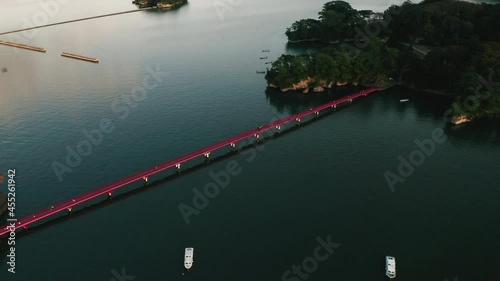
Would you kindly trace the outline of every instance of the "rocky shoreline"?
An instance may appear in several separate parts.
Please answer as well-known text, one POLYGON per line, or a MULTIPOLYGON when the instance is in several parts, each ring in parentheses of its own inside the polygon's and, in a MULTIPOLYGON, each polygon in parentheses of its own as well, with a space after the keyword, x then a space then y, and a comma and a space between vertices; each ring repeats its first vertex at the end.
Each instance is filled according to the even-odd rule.
POLYGON ((169 10, 175 8, 184 4, 187 3, 187 0, 168 1, 158 2, 157 4, 153 4, 148 0, 136 0, 132 2, 132 3, 136 5, 140 8, 151 7, 156 7, 159 9, 169 10))
MULTIPOLYGON (((311 91, 315 93, 320 93, 335 86, 344 86, 348 84, 347 82, 338 82, 336 83, 332 82, 328 83, 327 81, 322 81, 316 82, 314 78, 309 77, 306 79, 302 80, 297 83, 293 84, 292 86, 283 88, 278 86, 271 83, 268 84, 268 87, 278 89, 282 92, 295 91, 302 91, 305 95, 311 91)), ((353 84, 357 86, 357 83, 353 84)))
MULTIPOLYGON (((336 83, 332 82, 328 83, 328 85, 326 81, 321 81, 317 84, 314 78, 308 77, 309 78, 300 81, 296 83, 289 87, 283 88, 273 84, 272 83, 268 84, 268 87, 280 90, 282 93, 291 92, 300 92, 304 94, 307 94, 311 92, 316 93, 321 93, 336 86, 338 87, 345 86, 350 83, 344 82, 338 82, 336 83)), ((380 87, 382 91, 397 85, 402 86, 409 89, 439 95, 451 97, 451 95, 443 91, 438 90, 426 89, 419 89, 410 84, 404 83, 400 83, 393 82, 382 85, 378 84, 363 84, 363 86, 368 87, 380 87)), ((459 125, 471 122, 477 119, 465 114, 460 114, 452 117, 450 121, 453 125, 459 125)), ((351 83, 353 85, 357 87, 358 83, 351 83)))

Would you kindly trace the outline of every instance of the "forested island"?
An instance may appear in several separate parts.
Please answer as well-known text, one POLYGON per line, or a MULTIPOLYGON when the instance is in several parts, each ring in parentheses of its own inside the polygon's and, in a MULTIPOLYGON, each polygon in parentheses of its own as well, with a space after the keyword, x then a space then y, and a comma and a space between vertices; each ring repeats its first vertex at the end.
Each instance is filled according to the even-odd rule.
POLYGON ((140 8, 153 7, 157 7, 161 9, 171 9, 182 5, 188 2, 186 1, 188 0, 136 0, 132 2, 140 8))
POLYGON ((353 9, 348 2, 340 1, 332 1, 325 4, 317 19, 305 19, 295 22, 285 32, 291 45, 300 42, 316 42, 325 46, 321 50, 313 54, 294 55, 283 55, 273 62, 271 69, 266 74, 266 79, 270 87, 278 88, 282 91, 296 90, 321 92, 328 88, 350 84, 374 85, 383 86, 393 84, 399 84, 449 95, 455 98, 452 108, 455 115, 464 120, 480 117, 500 117, 500 84, 493 81, 500 81, 500 4, 477 4, 466 2, 447 0, 427 0, 417 4, 408 1, 399 6, 393 5, 382 13, 353 9))

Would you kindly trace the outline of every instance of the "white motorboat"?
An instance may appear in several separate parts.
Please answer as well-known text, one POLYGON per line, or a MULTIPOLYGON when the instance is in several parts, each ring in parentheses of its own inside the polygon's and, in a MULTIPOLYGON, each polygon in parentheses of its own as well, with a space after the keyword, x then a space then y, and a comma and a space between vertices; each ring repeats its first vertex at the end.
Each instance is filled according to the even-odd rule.
POLYGON ((394 257, 390 256, 386 256, 385 267, 386 271, 386 275, 391 279, 396 277, 396 260, 394 257))
POLYGON ((192 267, 194 260, 193 261, 194 252, 194 248, 190 247, 189 248, 185 248, 184 265, 187 270, 188 270, 192 267))
POLYGON ((410 100, 408 99, 401 99, 400 102, 407 102, 410 100))

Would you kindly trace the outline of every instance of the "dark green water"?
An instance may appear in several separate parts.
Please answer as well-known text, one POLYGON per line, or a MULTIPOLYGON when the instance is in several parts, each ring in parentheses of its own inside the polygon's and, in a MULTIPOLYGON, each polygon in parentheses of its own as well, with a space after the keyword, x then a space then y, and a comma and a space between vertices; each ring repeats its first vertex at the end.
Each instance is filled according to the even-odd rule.
MULTIPOLYGON (((446 98, 395 88, 359 100, 319 119, 254 148, 109 204, 18 238, 16 248, 16 275, 8 273, 4 253, 0 258, 0 280, 39 281, 119 280, 112 273, 123 269, 136 280, 282 280, 283 273, 312 255, 320 237, 341 244, 306 280, 384 280, 384 255, 397 257, 398 280, 500 280, 500 175, 500 128, 491 121, 452 129, 445 124, 442 116, 451 102, 446 98), (447 139, 392 193, 384 177, 385 171, 397 172, 400 154, 406 158, 418 148, 414 141, 430 138, 434 129, 443 129, 447 139), (200 190, 213 180, 210 174, 225 171, 228 163, 237 164, 241 172, 186 225, 178 208, 181 203, 193 206, 194 189, 200 190), (195 263, 192 271, 185 275, 182 262, 184 247, 195 246, 195 263), (399 103, 400 98, 411 98, 409 103, 399 103)), ((7 67, 8 72, 0 74, 2 102, 0 106, 0 165, 3 172, 12 167, 17 169, 17 213, 19 217, 218 140, 334 98, 342 93, 315 95, 284 95, 266 90, 264 77, 254 72, 266 68, 259 56, 268 55, 271 61, 284 52, 299 52, 287 47, 283 31, 296 19, 315 16, 324 1, 243 1, 220 20, 210 1, 193 0, 186 6, 166 14, 145 12, 43 29, 21 42, 47 48, 47 55, 0 47, 0 67, 7 67), (97 129, 102 118, 110 118, 115 128, 78 166, 58 180, 51 166, 54 160, 64 163, 65 146, 75 147, 83 139, 82 130, 97 129), (134 107, 125 119, 112 110, 112 104, 130 93, 156 65, 169 74, 134 107), (97 65, 60 58, 62 51, 98 57, 101 63, 97 65), (272 49, 264 55, 261 49, 272 49)), ((53 22, 134 8, 129 2, 115 0, 104 3, 73 0, 48 19, 53 22)), ((30 19, 39 9, 35 1, 9 1, 0 3, 4 31, 21 27, 20 13, 30 19)), ((360 2, 352 3, 357 8, 384 9, 388 3, 373 4, 360 2)))

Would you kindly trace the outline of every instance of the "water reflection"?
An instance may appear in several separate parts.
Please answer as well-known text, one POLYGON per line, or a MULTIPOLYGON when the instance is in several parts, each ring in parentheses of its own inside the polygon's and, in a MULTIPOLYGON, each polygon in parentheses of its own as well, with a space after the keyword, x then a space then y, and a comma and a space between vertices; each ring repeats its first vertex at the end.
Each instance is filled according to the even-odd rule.
POLYGON ((164 16, 165 12, 166 13, 173 15, 178 14, 181 9, 187 9, 185 8, 189 7, 189 1, 186 1, 186 2, 182 4, 171 9, 153 9, 144 11, 145 13, 153 15, 164 16))
POLYGON ((491 119, 485 119, 481 120, 478 120, 472 123, 468 123, 456 126, 450 124, 445 127, 445 132, 450 142, 451 143, 456 145, 473 143, 474 144, 481 144, 500 145, 500 125, 497 120, 491 119))
POLYGON ((352 86, 342 87, 330 89, 323 93, 313 93, 311 90, 307 95, 299 91, 291 91, 284 93, 277 89, 271 88, 267 88, 265 92, 268 101, 279 113, 286 114, 294 113, 304 109, 334 100, 339 97, 352 93, 360 89, 352 86))
POLYGON ((311 42, 291 43, 287 42, 286 45, 286 50, 287 54, 296 55, 308 53, 310 54, 315 53, 325 48, 325 44, 311 42))

